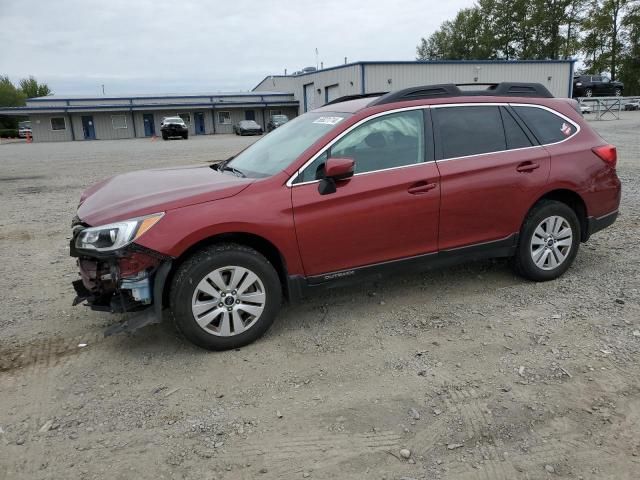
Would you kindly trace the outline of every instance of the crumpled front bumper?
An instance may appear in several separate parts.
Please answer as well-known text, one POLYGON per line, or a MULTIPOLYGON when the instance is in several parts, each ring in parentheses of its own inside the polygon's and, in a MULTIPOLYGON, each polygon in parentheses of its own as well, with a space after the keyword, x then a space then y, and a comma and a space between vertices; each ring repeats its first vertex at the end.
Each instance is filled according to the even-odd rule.
POLYGON ((131 244, 120 250, 104 253, 75 249, 75 240, 82 228, 75 227, 70 246, 70 256, 77 258, 80 278, 72 282, 76 295, 72 305, 84 304, 94 310, 120 314, 124 314, 125 318, 121 323, 111 326, 104 334, 108 335, 129 330, 133 330, 152 323, 159 323, 162 318, 163 296, 164 288, 172 263, 172 258, 139 246, 131 244))

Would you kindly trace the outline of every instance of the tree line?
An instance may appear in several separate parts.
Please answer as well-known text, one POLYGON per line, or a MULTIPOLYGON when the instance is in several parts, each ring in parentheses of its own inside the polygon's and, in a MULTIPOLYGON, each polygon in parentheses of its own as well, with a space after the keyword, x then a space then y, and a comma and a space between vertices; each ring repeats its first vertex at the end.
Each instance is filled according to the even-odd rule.
MULTIPOLYGON (((17 107, 26 105, 26 99, 45 96, 53 94, 47 84, 38 82, 33 76, 21 79, 17 85, 13 84, 7 75, 0 75, 0 107, 17 107)), ((19 118, 0 115, 0 130, 5 129, 16 129, 18 124, 19 118)))
POLYGON ((497 59, 506 60, 529 59, 558 59, 581 58, 584 64, 581 73, 594 74, 609 73, 612 79, 625 82, 625 94, 640 94, 640 0, 478 0, 473 7, 460 10, 453 19, 443 22, 437 30, 426 38, 422 38, 416 49, 418 60, 438 60, 442 59, 461 60, 497 59))

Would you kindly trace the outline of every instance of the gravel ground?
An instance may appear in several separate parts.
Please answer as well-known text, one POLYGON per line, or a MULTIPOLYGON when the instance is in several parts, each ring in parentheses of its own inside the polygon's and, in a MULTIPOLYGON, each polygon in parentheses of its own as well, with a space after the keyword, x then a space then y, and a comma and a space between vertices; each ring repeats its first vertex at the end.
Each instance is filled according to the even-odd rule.
POLYGON ((68 255, 69 226, 81 190, 105 176, 135 169, 204 162, 227 157, 255 140, 230 136, 200 137, 170 142, 139 140, 0 145, 0 291, 0 478, 53 479, 242 479, 247 478, 436 479, 633 479, 640 468, 640 250, 640 112, 627 112, 620 121, 591 123, 605 139, 618 145, 623 197, 619 222, 582 245, 574 266, 561 279, 539 285, 515 277, 503 261, 482 262, 323 293, 284 311, 264 339, 242 349, 223 353, 204 352, 179 338, 168 323, 144 328, 133 335, 103 338, 102 332, 115 318, 71 305, 75 267, 68 255))

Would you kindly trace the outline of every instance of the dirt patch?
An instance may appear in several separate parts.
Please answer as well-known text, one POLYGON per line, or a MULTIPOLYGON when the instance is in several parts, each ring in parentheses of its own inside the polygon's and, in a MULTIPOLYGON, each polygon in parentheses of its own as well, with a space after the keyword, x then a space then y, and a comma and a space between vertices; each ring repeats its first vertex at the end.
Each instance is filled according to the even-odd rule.
POLYGON ((514 276, 505 262, 479 262, 424 274, 390 277, 378 282, 321 293, 299 305, 286 307, 264 339, 235 352, 207 353, 181 340, 168 322, 144 328, 132 335, 102 338, 103 331, 115 318, 70 305, 77 272, 68 252, 69 223, 75 212, 80 186, 123 171, 202 162, 228 157, 256 139, 246 136, 197 137, 186 142, 108 141, 3 146, 3 167, 13 174, 10 186, 25 193, 4 195, 0 213, 0 254, 2 259, 0 325, 0 478, 241 479, 245 478, 507 480, 636 478, 640 448, 640 231, 640 113, 627 111, 620 122, 593 122, 603 137, 619 147, 619 174, 623 182, 622 214, 614 226, 593 236, 580 250, 572 268, 557 281, 535 284, 514 276), (31 183, 34 170, 57 180, 38 190, 31 183))

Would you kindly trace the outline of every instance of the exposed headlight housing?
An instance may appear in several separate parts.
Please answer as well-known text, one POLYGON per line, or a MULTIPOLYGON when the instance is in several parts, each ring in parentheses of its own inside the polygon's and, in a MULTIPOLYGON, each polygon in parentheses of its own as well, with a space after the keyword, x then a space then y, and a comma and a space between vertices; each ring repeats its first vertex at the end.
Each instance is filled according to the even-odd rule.
POLYGON ((164 214, 164 212, 155 214, 91 228, 84 229, 78 235, 75 242, 75 248, 85 250, 91 250, 99 252, 105 252, 117 250, 124 247, 137 239, 158 222, 164 214))

